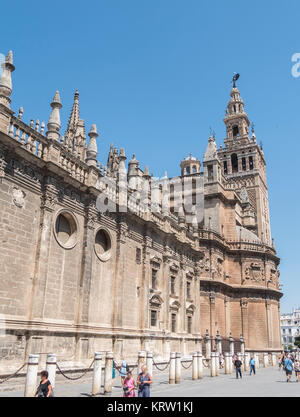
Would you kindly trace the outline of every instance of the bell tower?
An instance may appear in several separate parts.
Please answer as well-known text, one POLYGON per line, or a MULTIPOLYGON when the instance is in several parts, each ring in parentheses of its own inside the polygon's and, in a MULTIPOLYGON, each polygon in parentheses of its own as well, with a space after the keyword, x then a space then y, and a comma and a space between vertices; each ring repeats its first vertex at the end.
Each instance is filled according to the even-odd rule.
POLYGON ((251 229, 254 231, 262 242, 271 245, 271 238, 269 214, 268 194, 266 178, 266 164, 262 147, 258 145, 253 124, 251 138, 249 133, 250 123, 249 119, 244 107, 244 102, 240 95, 240 90, 236 87, 235 82, 230 94, 230 99, 227 106, 224 121, 226 128, 226 137, 224 140, 225 147, 221 146, 218 150, 218 155, 221 162, 222 171, 229 184, 230 188, 235 189, 242 199, 241 193, 247 192, 251 206, 255 214, 255 227, 251 229))

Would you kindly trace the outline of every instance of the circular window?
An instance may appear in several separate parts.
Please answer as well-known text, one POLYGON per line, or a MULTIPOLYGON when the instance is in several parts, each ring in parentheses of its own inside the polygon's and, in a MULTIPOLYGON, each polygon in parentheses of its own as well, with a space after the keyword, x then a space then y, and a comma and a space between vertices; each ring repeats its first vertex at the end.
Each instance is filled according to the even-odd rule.
POLYGON ((99 229, 96 234, 95 237, 95 252, 98 257, 101 261, 106 261, 110 259, 111 255, 111 238, 109 233, 104 229, 99 229))
POLYGON ((77 241, 77 232, 78 228, 77 226, 77 222, 74 216, 70 213, 66 211, 60 211, 57 215, 55 224, 54 228, 55 236, 57 241, 63 248, 68 249, 72 248, 76 245, 77 241))

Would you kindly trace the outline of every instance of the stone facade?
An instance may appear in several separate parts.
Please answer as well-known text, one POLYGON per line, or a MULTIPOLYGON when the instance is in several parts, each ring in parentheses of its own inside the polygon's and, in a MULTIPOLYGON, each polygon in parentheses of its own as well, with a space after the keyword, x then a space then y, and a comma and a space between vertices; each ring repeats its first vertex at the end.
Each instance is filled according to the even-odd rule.
POLYGON ((271 241, 264 154, 253 133, 250 139, 248 132, 249 123, 238 89, 233 88, 225 119, 227 134, 224 148, 217 148, 214 137, 210 136, 201 171, 200 160, 190 156, 181 163, 181 175, 169 182, 182 184, 186 178, 198 179, 203 199, 200 214, 180 208, 177 212, 173 207, 174 194, 163 192, 168 188, 167 177, 155 184, 147 169, 143 172, 134 156, 125 169, 126 152, 111 148, 106 168, 97 163, 97 128, 92 124, 87 145, 84 123, 79 117, 79 93, 75 93, 73 108, 65 135, 60 134, 60 97, 57 91, 51 105, 52 109, 45 133, 45 124, 22 122, 23 108, 16 117, 10 107, 11 73, 14 69, 12 56, 9 52, 0 81, 0 249, 1 257, 0 280, 0 363, 23 361, 28 353, 56 352, 59 360, 78 360, 91 358, 94 351, 112 350, 117 357, 136 358, 138 350, 152 350, 155 356, 167 357, 170 351, 178 351, 185 355, 202 348, 206 331, 214 340, 217 333, 226 341, 231 336, 237 340, 243 335, 247 351, 281 351, 279 311, 280 290, 279 286, 278 257, 271 241), (139 191, 146 184, 159 195, 156 210, 145 210, 145 203, 140 200, 139 191), (121 192, 122 178, 129 182, 125 202, 121 192), (98 210, 99 198, 108 210, 98 210))

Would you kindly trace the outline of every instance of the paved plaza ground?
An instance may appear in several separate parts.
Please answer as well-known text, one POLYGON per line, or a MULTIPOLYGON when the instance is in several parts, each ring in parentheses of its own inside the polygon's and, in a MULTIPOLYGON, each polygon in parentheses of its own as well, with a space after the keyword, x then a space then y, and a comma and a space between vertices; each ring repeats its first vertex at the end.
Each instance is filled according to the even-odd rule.
MULTIPOLYGON (((231 396, 238 397, 272 397, 289 396, 300 397, 300 383, 295 382, 295 378, 294 374, 290 383, 286 383, 285 373, 276 367, 258 369, 256 375, 249 376, 249 372, 243 372, 243 379, 236 380, 234 372, 230 375, 225 375, 224 370, 220 370, 219 377, 210 377, 208 368, 204 370, 204 375, 201 380, 193 381, 191 377, 191 369, 182 371, 182 380, 180 384, 172 385, 168 385, 168 372, 162 372, 154 371, 153 377, 154 383, 151 392, 151 397, 227 397, 231 396)), ((91 375, 85 377, 76 382, 64 379, 61 375, 57 375, 57 379, 55 389, 55 396, 60 397, 89 397, 91 390, 92 380, 91 375)), ((24 378, 0 385, 0 397, 14 397, 23 396, 24 390, 24 378)), ((122 391, 119 377, 117 376, 114 381, 114 386, 111 397, 122 397, 122 391)), ((136 375, 134 372, 134 377, 136 380, 136 375)))

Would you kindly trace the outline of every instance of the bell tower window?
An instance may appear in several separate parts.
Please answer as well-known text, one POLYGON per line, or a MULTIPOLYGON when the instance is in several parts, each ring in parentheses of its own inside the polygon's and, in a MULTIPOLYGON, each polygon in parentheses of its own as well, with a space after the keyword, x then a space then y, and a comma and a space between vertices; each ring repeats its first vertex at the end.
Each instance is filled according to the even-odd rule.
POLYGON ((236 155, 235 153, 231 155, 232 173, 233 172, 238 172, 238 162, 237 153, 236 155))
POLYGON ((227 174, 228 172, 227 161, 224 161, 223 165, 224 169, 224 174, 227 174))
POLYGON ((234 125, 233 128, 233 137, 239 136, 239 127, 236 125, 234 125))
POLYGON ((244 156, 242 159, 242 167, 243 171, 246 171, 246 160, 244 156))
POLYGON ((253 158, 251 155, 249 158, 249 166, 250 170, 253 170, 254 167, 253 162, 253 158))

